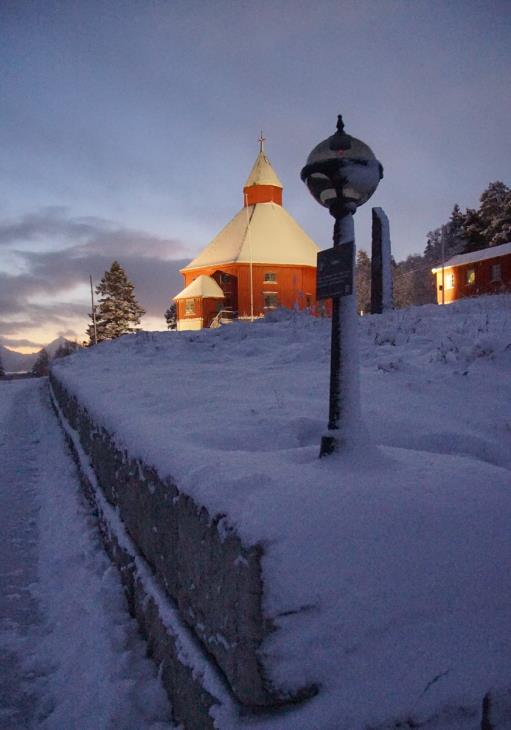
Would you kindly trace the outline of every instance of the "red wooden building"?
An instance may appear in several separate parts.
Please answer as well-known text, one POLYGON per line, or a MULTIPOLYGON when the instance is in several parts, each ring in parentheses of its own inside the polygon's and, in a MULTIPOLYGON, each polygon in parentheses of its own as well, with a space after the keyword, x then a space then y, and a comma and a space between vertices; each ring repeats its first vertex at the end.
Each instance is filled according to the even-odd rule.
POLYGON ((437 300, 439 304, 451 302, 462 298, 484 294, 511 291, 511 242, 465 254, 457 255, 445 262, 444 267, 439 267, 432 270, 436 276, 437 300))
POLYGON ((253 318, 261 316, 267 311, 279 307, 311 307, 315 302, 317 252, 319 248, 282 206, 282 185, 264 152, 261 137, 260 151, 243 189, 244 206, 214 239, 182 271, 186 286, 174 299, 177 305, 177 330, 199 329, 213 325, 221 318, 253 318))

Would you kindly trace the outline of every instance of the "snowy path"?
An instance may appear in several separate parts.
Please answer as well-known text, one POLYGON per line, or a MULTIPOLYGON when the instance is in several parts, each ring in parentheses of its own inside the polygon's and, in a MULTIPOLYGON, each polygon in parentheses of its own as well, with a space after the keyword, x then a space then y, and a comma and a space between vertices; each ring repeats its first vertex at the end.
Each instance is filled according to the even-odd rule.
POLYGON ((5 730, 38 727, 55 730, 106 730, 114 727, 129 730, 168 728, 170 710, 153 665, 144 655, 145 646, 126 610, 119 579, 102 550, 88 507, 81 495, 76 471, 49 403, 46 380, 0 382, 0 729, 5 730))

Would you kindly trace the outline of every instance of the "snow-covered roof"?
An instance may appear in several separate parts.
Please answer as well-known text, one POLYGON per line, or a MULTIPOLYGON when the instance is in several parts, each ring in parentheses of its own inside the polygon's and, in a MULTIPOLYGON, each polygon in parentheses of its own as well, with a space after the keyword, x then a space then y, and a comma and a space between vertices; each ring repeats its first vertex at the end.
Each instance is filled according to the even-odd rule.
POLYGON ((269 160, 263 151, 260 151, 247 180, 244 187, 249 187, 255 185, 271 185, 276 187, 283 188, 282 184, 274 170, 269 160))
MULTIPOLYGON (((506 255, 511 254, 511 241, 497 246, 493 246, 485 249, 463 254, 457 255, 445 262, 444 267, 454 267, 466 264, 495 258, 506 255)), ((437 266, 433 271, 436 272, 442 268, 437 266)))
POLYGON ((219 285, 212 277, 204 275, 200 275, 179 293, 173 298, 177 300, 189 298, 224 298, 224 293, 219 285))
POLYGON ((250 263, 286 264, 316 266, 319 248, 282 206, 271 202, 244 207, 236 215, 195 259, 190 262, 182 271, 214 265, 238 262, 250 263))

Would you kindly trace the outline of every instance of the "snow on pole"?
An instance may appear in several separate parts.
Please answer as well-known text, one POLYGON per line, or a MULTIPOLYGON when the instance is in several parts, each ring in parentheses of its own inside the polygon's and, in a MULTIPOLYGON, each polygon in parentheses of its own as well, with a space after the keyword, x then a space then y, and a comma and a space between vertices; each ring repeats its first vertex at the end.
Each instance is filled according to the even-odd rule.
POLYGON ((383 176, 383 167, 367 144, 344 132, 343 116, 339 115, 335 134, 321 142, 312 150, 300 175, 317 202, 326 207, 335 220, 332 250, 318 253, 317 282, 316 293, 318 299, 332 298, 332 321, 330 397, 328 432, 321 440, 320 457, 333 453, 340 447, 360 441, 361 428, 356 302, 354 281, 355 253, 353 213, 371 197, 383 176))
POLYGON ((389 222, 388 218, 382 208, 372 207, 372 244, 371 267, 371 314, 377 314, 391 310, 393 304, 391 258, 391 248, 389 222))
MULTIPOLYGON (((332 326, 330 394, 328 431, 322 442, 322 454, 330 453, 329 449, 332 445, 331 440, 335 439, 338 444, 347 445, 356 440, 360 429, 360 397, 358 335, 357 331, 358 323, 356 307, 356 292, 354 287, 351 294, 333 299, 332 326)), ((336 219, 334 230, 334 247, 347 246, 352 247, 352 274, 353 288, 355 280, 354 271, 356 258, 353 213, 348 213, 336 219)))

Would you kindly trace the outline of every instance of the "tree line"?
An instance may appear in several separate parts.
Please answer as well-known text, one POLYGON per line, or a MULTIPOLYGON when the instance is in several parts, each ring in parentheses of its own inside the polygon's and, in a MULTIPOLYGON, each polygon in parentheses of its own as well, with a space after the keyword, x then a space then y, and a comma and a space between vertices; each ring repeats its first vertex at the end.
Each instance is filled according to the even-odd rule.
MULTIPOLYGON (((426 235, 426 243, 423 254, 412 254, 399 263, 392 261, 394 306, 399 308, 436 302, 436 285, 431 269, 442 264, 442 254, 445 261, 456 255, 484 249, 511 241, 511 189, 501 181, 491 182, 481 195, 479 209, 467 209, 463 213, 458 204, 454 206, 448 221, 426 235)), ((359 250, 357 254, 356 268, 357 286, 357 304, 359 312, 368 313, 370 309, 370 287, 371 265, 370 259, 365 251, 359 250)))

